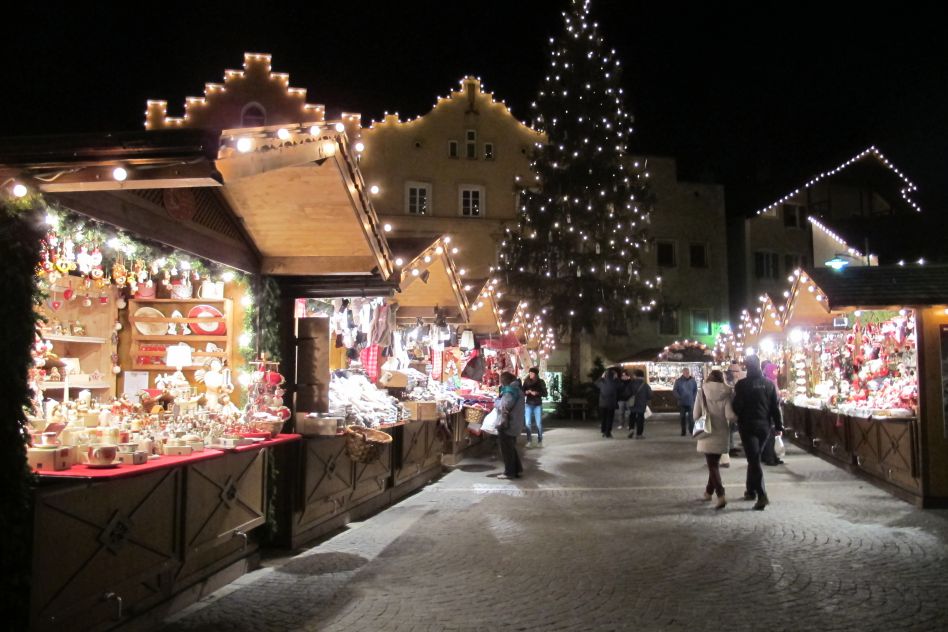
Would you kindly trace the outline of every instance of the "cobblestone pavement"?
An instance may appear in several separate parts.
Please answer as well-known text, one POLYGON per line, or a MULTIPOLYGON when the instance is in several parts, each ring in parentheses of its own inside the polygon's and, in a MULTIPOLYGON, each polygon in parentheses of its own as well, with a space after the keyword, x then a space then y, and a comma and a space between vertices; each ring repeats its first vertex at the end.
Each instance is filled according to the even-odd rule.
POLYGON ((467 460, 435 484, 297 556, 273 561, 166 622, 168 631, 257 630, 483 632, 514 630, 809 630, 948 630, 948 512, 919 510, 792 446, 783 466, 764 468, 772 505, 758 513, 741 499, 746 468, 739 458, 722 473, 730 502, 722 512, 700 500, 706 478, 704 463, 691 440, 679 437, 677 419, 649 422, 646 440, 601 439, 595 424, 548 423, 544 448, 526 451, 526 477, 514 482, 495 479, 501 469, 496 459, 467 460))

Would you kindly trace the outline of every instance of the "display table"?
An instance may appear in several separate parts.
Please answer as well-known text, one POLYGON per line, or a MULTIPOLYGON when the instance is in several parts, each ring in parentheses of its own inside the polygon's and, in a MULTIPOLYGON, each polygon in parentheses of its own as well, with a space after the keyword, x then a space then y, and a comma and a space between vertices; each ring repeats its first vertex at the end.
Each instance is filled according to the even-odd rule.
POLYGON ((652 388, 652 396, 649 405, 650 409, 654 412, 659 412, 666 413, 670 412, 679 413, 679 404, 671 389, 652 388))
POLYGON ((918 418, 884 417, 858 417, 821 409, 808 408, 785 402, 782 407, 785 436, 802 448, 869 480, 881 484, 897 495, 913 502, 919 502, 922 496, 921 477, 919 469, 918 418))
POLYGON ((208 450, 189 457, 163 457, 145 465, 102 470, 74 467, 74 476, 61 476, 73 470, 40 475, 34 497, 33 585, 31 595, 31 630, 79 630, 106 629, 126 622, 254 553, 258 546, 248 533, 266 522, 267 466, 273 447, 298 441, 300 437, 292 435, 258 443, 239 451, 208 450))

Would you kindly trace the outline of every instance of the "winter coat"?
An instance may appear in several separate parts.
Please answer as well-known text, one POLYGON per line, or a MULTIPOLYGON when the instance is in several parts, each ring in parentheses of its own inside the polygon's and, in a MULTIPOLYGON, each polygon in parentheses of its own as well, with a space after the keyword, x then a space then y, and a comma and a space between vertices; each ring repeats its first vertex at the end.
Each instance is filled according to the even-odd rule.
POLYGON ((495 407, 499 418, 498 427, 500 431, 509 436, 517 437, 525 430, 525 407, 523 394, 519 380, 515 380, 508 386, 501 387, 501 396, 495 400, 495 407))
POLYGON ((599 408, 606 409, 613 409, 617 408, 618 397, 620 384, 618 379, 611 378, 607 375, 599 378, 595 383, 599 390, 599 408))
POLYGON ((630 398, 634 396, 634 403, 631 405, 630 410, 637 413, 644 413, 652 396, 652 388, 647 384, 643 378, 635 378, 630 380, 629 395, 630 398))
POLYGON ((632 388, 634 383, 634 379, 619 379, 618 395, 618 401, 627 401, 632 395, 632 388))
POLYGON ((680 377, 675 381, 673 388, 673 394, 678 402, 679 406, 690 408, 694 406, 695 399, 698 390, 697 383, 693 376, 689 376, 688 378, 680 377))
POLYGON ((705 396, 698 395, 693 408, 693 418, 697 419, 705 415, 710 420, 712 430, 710 435, 697 441, 697 452, 708 454, 723 454, 729 451, 730 423, 738 420, 732 406, 733 390, 724 383, 707 381, 702 384, 701 392, 705 396))
POLYGON ((544 380, 540 378, 532 380, 528 377, 523 384, 523 390, 526 391, 530 390, 537 391, 540 395, 526 395, 526 404, 533 406, 537 406, 542 405, 542 399, 548 395, 547 388, 544 380))
POLYGON ((737 382, 734 391, 733 407, 738 417, 738 425, 746 425, 762 421, 771 424, 777 432, 783 432, 783 427, 776 388, 773 383, 765 378, 760 370, 748 371, 747 377, 737 382))

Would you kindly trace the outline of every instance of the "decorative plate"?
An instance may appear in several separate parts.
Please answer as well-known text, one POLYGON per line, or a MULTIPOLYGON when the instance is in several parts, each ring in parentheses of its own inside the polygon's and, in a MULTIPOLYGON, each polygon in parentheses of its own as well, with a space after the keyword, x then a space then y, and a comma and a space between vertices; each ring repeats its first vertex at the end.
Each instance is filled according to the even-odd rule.
MULTIPOLYGON (((210 335, 222 335, 226 334, 226 325, 222 322, 211 322, 209 323, 192 323, 192 331, 197 334, 210 335)), ((188 313, 187 318, 223 318, 222 312, 213 306, 205 305, 199 305, 192 308, 188 313)))
MULTIPOLYGON (((165 335, 168 328, 166 323, 154 322, 136 322, 135 326, 141 334, 150 336, 165 335)), ((145 306, 137 309, 134 315, 137 318, 142 317, 153 318, 164 318, 165 314, 154 308, 145 306)))

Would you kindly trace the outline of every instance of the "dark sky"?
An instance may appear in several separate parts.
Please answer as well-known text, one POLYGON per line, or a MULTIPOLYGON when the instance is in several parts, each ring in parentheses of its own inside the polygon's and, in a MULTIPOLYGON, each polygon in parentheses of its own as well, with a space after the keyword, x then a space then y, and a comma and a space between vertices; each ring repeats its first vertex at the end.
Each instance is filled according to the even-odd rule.
MULTIPOLYGON (((624 63, 628 103, 637 118, 634 150, 677 157, 683 177, 724 182, 731 203, 749 205, 747 192, 762 187, 778 197, 801 178, 831 167, 874 143, 916 182, 926 214, 948 208, 948 48, 935 3, 888 3, 877 9, 867 2, 650 2, 594 0, 593 12, 608 43, 617 48, 624 63)), ((185 96, 202 94, 204 82, 221 81, 224 68, 240 68, 243 51, 272 52, 274 71, 290 73, 291 85, 309 89, 308 101, 325 104, 330 111, 362 111, 364 119, 378 118, 385 109, 413 116, 428 111, 436 96, 446 94, 464 74, 476 74, 523 119, 547 63, 547 37, 560 33, 562 1, 483 0, 479 2, 428 0, 416 2, 300 2, 288 9, 277 3, 67 3, 33 3, 33 7, 5 11, 6 87, 0 100, 0 136, 142 128, 146 98, 167 99, 171 116, 180 114, 185 96)))

